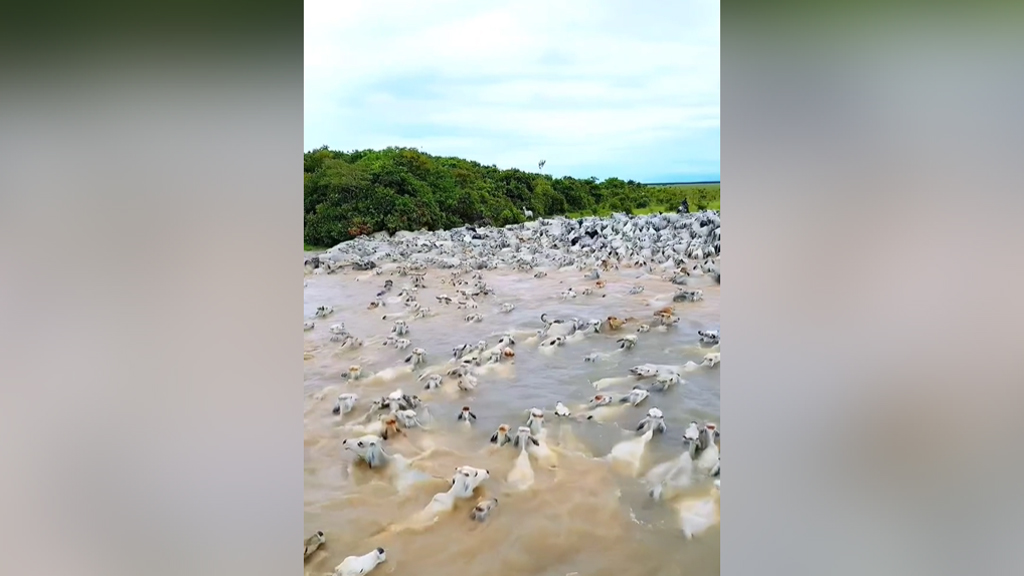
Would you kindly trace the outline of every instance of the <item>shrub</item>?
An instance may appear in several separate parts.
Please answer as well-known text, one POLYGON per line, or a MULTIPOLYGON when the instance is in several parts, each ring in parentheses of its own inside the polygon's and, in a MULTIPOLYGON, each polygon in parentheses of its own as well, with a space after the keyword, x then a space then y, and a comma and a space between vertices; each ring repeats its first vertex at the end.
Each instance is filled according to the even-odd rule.
POLYGON ((500 226, 524 222, 523 206, 540 216, 552 216, 569 213, 606 214, 613 211, 630 213, 653 206, 674 211, 683 198, 688 198, 692 208, 704 209, 719 200, 719 187, 667 186, 649 187, 634 181, 615 178, 599 181, 595 178, 580 179, 525 172, 517 169, 504 170, 460 158, 431 156, 414 149, 395 148, 342 152, 323 147, 304 154, 304 240, 307 245, 332 246, 349 239, 383 230, 387 231, 454 228, 464 224, 487 222, 500 226))

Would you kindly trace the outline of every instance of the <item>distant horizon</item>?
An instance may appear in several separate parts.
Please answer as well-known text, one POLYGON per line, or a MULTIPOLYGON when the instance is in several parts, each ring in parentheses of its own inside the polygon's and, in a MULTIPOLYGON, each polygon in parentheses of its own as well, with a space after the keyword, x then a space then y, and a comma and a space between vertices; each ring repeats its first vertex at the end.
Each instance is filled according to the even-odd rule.
POLYGON ((311 151, 326 143, 333 150, 376 149, 395 146, 420 149, 434 156, 454 156, 496 166, 577 178, 618 178, 643 182, 707 182, 720 180, 720 3, 712 0, 686 0, 669 4, 647 0, 625 3, 568 0, 555 4, 526 0, 481 3, 459 0, 433 4, 404 0, 390 2, 306 0, 304 42, 304 147, 311 151), (536 170, 540 159, 548 160, 544 170, 536 170))
MULTIPOLYGON (((517 168, 526 172, 548 174, 555 178, 566 176, 578 179, 584 179, 595 177, 602 181, 609 178, 618 178, 626 181, 630 180, 648 185, 669 184, 675 185, 692 184, 720 184, 720 173, 698 173, 686 175, 680 175, 662 172, 646 178, 631 177, 615 174, 611 174, 603 177, 596 174, 585 175, 556 173, 549 169, 550 162, 546 163, 544 169, 538 169, 535 163, 532 169, 513 166, 502 166, 496 163, 488 162, 475 158, 450 154, 441 155, 433 153, 427 150, 412 146, 407 148, 415 149, 424 154, 436 157, 455 157, 475 162, 485 166, 495 166, 502 170, 506 169, 517 168)), ((305 150, 304 154, 326 147, 332 151, 348 153, 363 150, 382 150, 390 147, 387 146, 376 148, 351 148, 341 149, 326 144, 322 144, 305 150)))
POLYGON ((721 184, 721 180, 714 180, 685 181, 659 182, 640 182, 647 186, 667 186, 686 185, 709 184, 721 184))

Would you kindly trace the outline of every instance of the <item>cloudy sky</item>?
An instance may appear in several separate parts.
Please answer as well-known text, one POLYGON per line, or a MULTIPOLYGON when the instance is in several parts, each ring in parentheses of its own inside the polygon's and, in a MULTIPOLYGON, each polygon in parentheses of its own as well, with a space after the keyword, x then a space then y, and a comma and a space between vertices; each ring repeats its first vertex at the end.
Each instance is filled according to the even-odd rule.
POLYGON ((720 179, 719 0, 557 0, 305 0, 305 150, 325 145, 340 150, 411 146, 432 154, 468 158, 486 164, 536 171, 539 159, 548 160, 544 171, 559 176, 636 179, 645 182, 716 180, 720 179))

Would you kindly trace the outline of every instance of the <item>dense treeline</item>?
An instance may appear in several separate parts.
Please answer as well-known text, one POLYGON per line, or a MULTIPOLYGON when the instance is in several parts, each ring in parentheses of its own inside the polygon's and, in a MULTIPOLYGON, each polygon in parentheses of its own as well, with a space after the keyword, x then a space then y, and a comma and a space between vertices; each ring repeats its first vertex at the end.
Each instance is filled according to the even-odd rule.
POLYGON ((340 152, 323 147, 304 154, 304 200, 305 244, 315 246, 330 246, 357 236, 383 230, 387 231, 454 228, 468 223, 502 226, 526 220, 523 208, 541 216, 647 212, 657 210, 674 210, 685 197, 692 211, 719 207, 719 185, 649 187, 637 182, 611 178, 599 182, 596 178, 580 179, 525 172, 514 168, 505 170, 460 158, 431 156, 414 149, 401 148, 340 152))

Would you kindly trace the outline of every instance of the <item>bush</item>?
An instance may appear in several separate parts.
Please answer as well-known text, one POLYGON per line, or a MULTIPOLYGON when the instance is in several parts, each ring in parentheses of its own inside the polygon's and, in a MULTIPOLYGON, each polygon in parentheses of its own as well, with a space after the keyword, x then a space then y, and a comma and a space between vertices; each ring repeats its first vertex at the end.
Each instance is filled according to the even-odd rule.
POLYGON ((654 207, 674 211, 683 198, 688 198, 692 207, 700 209, 718 201, 718 187, 668 186, 648 187, 641 183, 613 178, 600 182, 595 178, 579 179, 524 172, 517 169, 504 170, 460 158, 431 156, 414 149, 395 148, 342 152, 323 147, 304 154, 304 240, 307 245, 332 246, 349 239, 383 230, 393 233, 399 230, 444 229, 485 221, 501 226, 525 222, 523 207, 532 210, 536 216, 552 216, 570 213, 587 213, 597 215, 614 211, 632 213, 636 210, 654 207))

